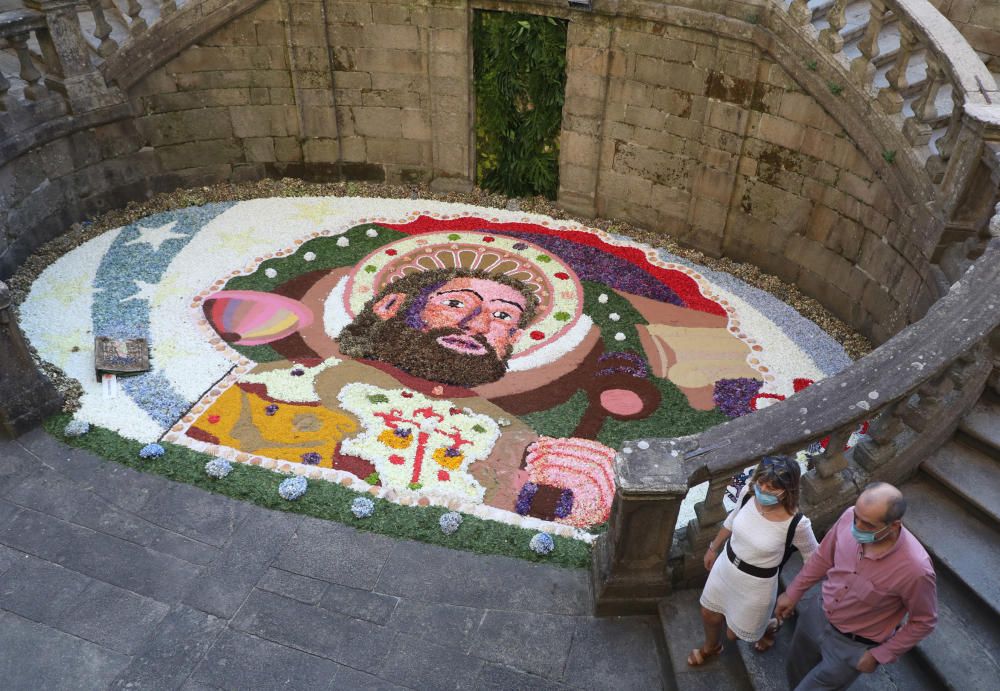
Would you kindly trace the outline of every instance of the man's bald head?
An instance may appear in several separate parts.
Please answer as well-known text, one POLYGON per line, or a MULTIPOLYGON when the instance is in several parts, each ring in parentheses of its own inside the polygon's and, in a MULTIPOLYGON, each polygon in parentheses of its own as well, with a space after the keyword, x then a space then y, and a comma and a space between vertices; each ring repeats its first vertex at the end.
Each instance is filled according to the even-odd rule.
POLYGON ((866 515, 873 516, 881 516, 886 525, 899 521, 904 515, 907 504, 900 490, 891 484, 883 482, 875 482, 867 486, 860 495, 855 505, 866 515))

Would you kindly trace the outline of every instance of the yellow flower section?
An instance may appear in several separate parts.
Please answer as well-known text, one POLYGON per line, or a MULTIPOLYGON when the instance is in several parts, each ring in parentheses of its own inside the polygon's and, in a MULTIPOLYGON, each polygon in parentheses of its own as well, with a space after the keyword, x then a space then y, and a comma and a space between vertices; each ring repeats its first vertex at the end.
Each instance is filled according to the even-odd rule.
POLYGON ((408 448, 411 444, 413 439, 412 433, 406 436, 400 436, 395 434, 394 430, 389 429, 382 432, 378 435, 378 440, 390 448, 399 450, 408 448))
POLYGON ((332 411, 322 406, 272 402, 232 385, 198 418, 193 425, 219 438, 219 444, 250 454, 301 463, 304 454, 315 453, 322 457, 318 467, 331 468, 334 454, 339 442, 359 429, 355 418, 341 412, 332 411), (273 414, 267 415, 270 406, 273 414))
POLYGON ((447 456, 447 448, 443 447, 440 447, 433 452, 433 459, 441 466, 449 470, 455 470, 460 467, 464 459, 464 455, 460 454, 453 456, 447 456))

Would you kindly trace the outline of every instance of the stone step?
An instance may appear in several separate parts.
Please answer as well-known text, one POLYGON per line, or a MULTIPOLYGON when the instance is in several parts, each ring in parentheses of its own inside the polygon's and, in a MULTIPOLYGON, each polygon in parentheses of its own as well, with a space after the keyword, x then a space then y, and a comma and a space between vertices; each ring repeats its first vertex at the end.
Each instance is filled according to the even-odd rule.
POLYGON ((914 649, 935 676, 944 680, 944 687, 956 691, 997 688, 1000 677, 1000 628, 996 615, 987 608, 953 575, 944 569, 938 569, 937 577, 939 620, 934 632, 914 649))
POLYGON ((959 431, 973 440, 976 446, 990 454, 994 458, 1000 460, 1000 403, 983 397, 960 422, 959 431))
POLYGON ((670 663, 674 672, 677 691, 750 691, 752 687, 742 663, 737 645, 726 639, 723 653, 700 667, 690 667, 687 663, 687 654, 704 643, 704 635, 699 606, 700 589, 690 589, 676 592, 660 601, 659 612, 670 663))
POLYGON ((941 447, 921 464, 922 471, 948 488, 975 509, 991 520, 996 527, 1000 527, 1000 462, 977 449, 958 441, 952 440, 941 447))
POLYGON ((938 483, 923 475, 905 485, 901 488, 909 504, 903 523, 921 542, 939 565, 948 569, 976 596, 997 615, 1000 615, 1000 551, 1000 530, 967 510, 962 501, 938 483))

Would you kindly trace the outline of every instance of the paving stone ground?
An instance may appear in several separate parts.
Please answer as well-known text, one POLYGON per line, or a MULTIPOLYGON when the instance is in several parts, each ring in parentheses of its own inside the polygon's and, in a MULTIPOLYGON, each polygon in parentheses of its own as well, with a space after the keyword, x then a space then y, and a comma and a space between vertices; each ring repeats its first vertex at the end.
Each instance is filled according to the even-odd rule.
POLYGON ((596 619, 589 615, 588 573, 469 553, 361 532, 340 524, 268 510, 133 470, 68 447, 38 429, 14 442, 0 442, 0 678, 5 689, 201 689, 214 688, 461 689, 662 688, 663 646, 657 618, 596 619))

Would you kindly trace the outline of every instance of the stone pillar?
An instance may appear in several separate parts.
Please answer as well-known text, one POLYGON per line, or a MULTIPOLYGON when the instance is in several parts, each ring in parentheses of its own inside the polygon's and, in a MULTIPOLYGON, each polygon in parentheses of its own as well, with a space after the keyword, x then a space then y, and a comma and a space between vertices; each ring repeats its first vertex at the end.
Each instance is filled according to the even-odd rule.
POLYGON ((430 189, 437 192, 468 191, 474 186, 473 141, 475 127, 471 94, 472 76, 471 13, 467 0, 437 0, 430 5, 428 73, 433 167, 430 189))
POLYGON ((597 193, 601 156, 604 114, 612 57, 611 44, 614 30, 610 23, 596 23, 589 14, 572 13, 568 28, 567 43, 566 88, 560 143, 558 204, 569 212, 583 216, 597 216, 597 193))
POLYGON ((67 95, 74 113, 78 114, 121 103, 126 99, 116 87, 109 87, 91 60, 90 49, 83 36, 78 19, 76 0, 24 0, 25 7, 44 13, 48 31, 38 31, 36 35, 46 66, 46 86, 67 95))
POLYGON ((36 426, 48 416, 58 411, 61 405, 60 397, 52 385, 36 368, 27 346, 13 315, 10 292, 4 283, 0 281, 0 436, 15 437, 36 426))
POLYGON ((655 439, 641 443, 648 448, 642 449, 634 442, 626 442, 615 463, 616 490, 607 533, 599 539, 593 550, 591 570, 591 587, 596 616, 656 613, 658 602, 672 590, 668 561, 680 507, 688 490, 687 475, 683 465, 683 449, 675 440, 655 439))

